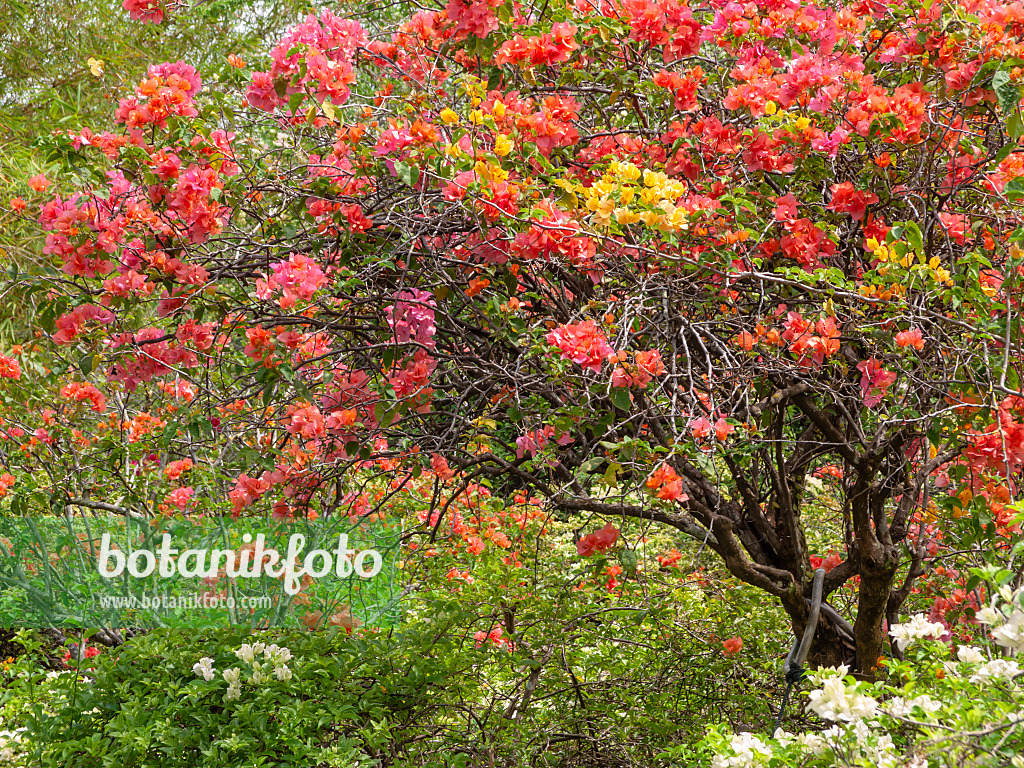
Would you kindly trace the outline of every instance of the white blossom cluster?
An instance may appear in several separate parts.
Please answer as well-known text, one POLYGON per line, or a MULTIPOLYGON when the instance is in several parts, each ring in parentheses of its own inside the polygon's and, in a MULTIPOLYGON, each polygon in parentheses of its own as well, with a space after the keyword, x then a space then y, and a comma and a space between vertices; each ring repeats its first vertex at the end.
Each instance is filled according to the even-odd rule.
POLYGON ((910 645, 919 640, 924 639, 939 640, 946 631, 945 625, 938 623, 929 622, 924 615, 916 615, 908 623, 895 625, 890 628, 890 634, 896 642, 901 652, 905 651, 910 645))
POLYGON ((9 762, 14 760, 17 756, 18 746, 21 741, 22 733, 26 731, 26 728, 20 728, 15 730, 0 730, 0 762, 9 762))
POLYGON ((715 754, 711 764, 711 768, 751 768, 760 757, 770 757, 772 753, 771 748, 759 738, 750 733, 744 732, 733 736, 730 746, 734 754, 730 756, 715 754))
POLYGON ((844 680, 849 668, 843 665, 837 668, 828 668, 817 673, 822 685, 820 689, 810 692, 807 709, 814 712, 824 720, 834 721, 853 722, 874 716, 877 712, 878 702, 871 697, 857 692, 855 687, 847 686, 844 680))
MULTIPOLYGON (((1018 662, 973 646, 962 646, 953 651, 952 645, 942 641, 948 630, 920 615, 889 629, 894 641, 903 651, 918 642, 931 641, 955 658, 941 662, 946 681, 952 685, 946 697, 941 688, 925 693, 913 687, 891 690, 888 698, 879 690, 847 678, 847 666, 817 670, 807 676, 815 688, 808 695, 807 709, 832 725, 822 732, 793 735, 779 729, 770 740, 750 733, 740 733, 716 744, 711 768, 766 768, 770 765, 804 765, 809 758, 824 758, 837 765, 868 765, 883 768, 924 768, 932 764, 927 756, 903 754, 890 735, 898 731, 898 721, 923 728, 943 729, 932 733, 946 734, 959 723, 957 709, 963 704, 962 687, 968 683, 983 688, 996 682, 1008 687, 1016 702, 1022 691, 1014 680, 1024 672, 1018 662)), ((1013 593, 1004 588, 992 606, 978 613, 978 618, 990 626, 993 643, 1014 653, 1024 648, 1024 612, 1016 603, 1023 590, 1013 593)), ((1024 756, 1016 756, 1010 761, 1014 768, 1024 768, 1024 756)), ((1024 722, 1015 713, 1009 722, 1024 722)))
POLYGON ((1024 612, 1019 605, 1021 595, 1024 594, 1024 588, 1011 592, 1009 588, 1004 586, 998 592, 991 605, 978 611, 976 618, 981 622, 991 626, 990 634, 997 644, 1014 652, 1018 653, 1024 650, 1024 612))
MULTIPOLYGON (((293 658, 290 649, 273 644, 268 645, 262 642, 258 642, 251 644, 244 644, 234 651, 235 657, 252 668, 249 680, 253 685, 259 685, 274 679, 284 682, 292 679, 293 673, 286 663, 293 658)), ((225 695, 225 700, 237 700, 241 698, 242 671, 238 666, 222 671, 223 678, 228 685, 225 695)), ((213 680, 216 675, 211 657, 203 657, 193 667, 193 673, 207 681, 213 680)))

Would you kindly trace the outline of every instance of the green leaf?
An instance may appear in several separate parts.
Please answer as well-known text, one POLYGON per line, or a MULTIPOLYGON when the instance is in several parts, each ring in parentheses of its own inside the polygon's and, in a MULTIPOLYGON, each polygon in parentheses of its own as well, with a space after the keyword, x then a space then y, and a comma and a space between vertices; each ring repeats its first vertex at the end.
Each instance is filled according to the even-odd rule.
POLYGON ((636 575, 637 569, 637 556, 635 552, 629 549, 623 549, 618 556, 620 563, 626 576, 633 579, 636 575))
MULTIPOLYGON (((1024 118, 1019 108, 1011 114, 1007 119, 1007 129, 1009 134, 1012 139, 1018 139, 1024 135, 1024 118)), ((1007 156, 1012 150, 1012 144, 1003 149, 1007 149, 1007 156)))
POLYGON ((617 476, 623 467, 620 463, 614 462, 607 467, 603 476, 602 481, 605 485, 611 487, 617 485, 617 476))
POLYGON ((409 186, 415 186, 419 179, 419 168, 404 162, 399 161, 394 164, 395 168, 395 172, 397 176, 401 181, 409 186))
POLYGON ((1021 96, 1019 87, 1011 81, 1009 73, 1004 70, 999 70, 994 75, 992 81, 992 87, 996 94, 997 100, 1000 108, 1003 113, 1008 116, 1017 110, 1021 96))
POLYGON ((923 252, 923 239, 922 234, 917 224, 913 222, 906 222, 905 236, 907 241, 917 253, 923 252))
POLYGON ((629 411, 631 404, 631 398, 628 388, 622 387, 618 388, 615 388, 612 393, 612 401, 616 408, 625 411, 629 411))
POLYGON ((298 92, 291 95, 288 101, 288 105, 289 109, 293 115, 297 113, 298 108, 305 98, 305 94, 302 92, 298 92))
POLYGON ((1014 201, 1024 197, 1024 183, 1019 179, 1013 179, 1006 183, 1003 190, 1004 193, 1009 200, 1014 201))

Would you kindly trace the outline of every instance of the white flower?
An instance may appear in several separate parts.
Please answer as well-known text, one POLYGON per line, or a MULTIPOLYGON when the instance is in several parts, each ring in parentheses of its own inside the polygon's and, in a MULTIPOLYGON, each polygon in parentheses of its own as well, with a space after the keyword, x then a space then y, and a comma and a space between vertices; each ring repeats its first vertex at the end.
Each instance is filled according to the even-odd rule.
POLYGON ((819 735, 811 733, 804 733, 797 736, 797 742, 806 749, 813 755, 818 756, 823 755, 827 748, 827 744, 824 738, 819 735))
POLYGON ((898 717, 908 717, 916 707, 930 714, 936 712, 942 708, 942 704, 927 695, 922 695, 908 701, 899 697, 895 697, 887 703, 887 711, 891 714, 898 717))
POLYGON ((248 663, 253 663, 256 655, 254 648, 248 644, 244 644, 235 651, 235 655, 242 661, 248 663))
POLYGON ((910 707, 906 701, 901 697, 895 697, 886 703, 886 711, 892 715, 898 717, 904 717, 909 713, 910 707))
POLYGON ((265 659, 269 661, 276 666, 283 664, 292 659, 291 651, 287 648, 277 646, 276 644, 272 644, 264 650, 265 659))
POLYGON ((906 624, 893 625, 890 629, 890 634, 896 641, 900 651, 904 651, 915 641, 921 639, 939 639, 947 630, 942 624, 929 622, 925 616, 920 614, 915 616, 906 624))
POLYGON ((853 722, 875 715, 878 707, 878 702, 871 697, 857 692, 855 687, 848 688, 840 676, 825 679, 821 689, 810 692, 807 709, 814 712, 824 720, 853 722))
POLYGON ((286 664, 275 668, 274 673, 279 681, 286 681, 291 679, 293 675, 290 669, 286 664))
POLYGON ((1017 675, 1021 671, 1016 661, 1010 661, 1000 658, 996 658, 986 663, 973 675, 969 679, 970 683, 978 684, 992 679, 1005 680, 1010 680, 1017 675))
POLYGON ((27 729, 21 728, 14 731, 4 730, 0 732, 0 761, 13 761, 17 755, 16 750, 16 746, 21 740, 21 734, 27 729))
POLYGON ((225 681, 231 686, 237 685, 240 679, 240 669, 236 667, 236 668, 227 669, 222 674, 225 681))
POLYGON ((227 689, 225 693, 225 700, 236 700, 240 699, 241 695, 241 687, 236 684, 231 684, 227 689))
POLYGON ((816 685, 820 685, 826 680, 833 677, 845 678, 849 671, 848 665, 841 665, 837 667, 825 667, 814 670, 810 670, 807 675, 807 679, 816 685))
POLYGON ((193 671, 195 675, 203 678, 204 680, 209 681, 213 679, 215 674, 212 664, 213 660, 208 657, 202 657, 200 661, 193 665, 193 671))
POLYGON ((986 658, 978 648, 971 646, 961 646, 957 651, 957 657, 960 662, 969 664, 984 663, 986 658))
POLYGON ((988 606, 977 611, 975 618, 982 623, 992 625, 1001 622, 1003 618, 1002 614, 992 607, 988 606))
POLYGON ((771 750, 768 745, 752 734, 747 733, 733 735, 730 746, 736 756, 729 757, 722 755, 715 755, 712 761, 712 768, 751 768, 760 755, 766 757, 772 756, 771 750))
POLYGON ((1024 650, 1024 612, 1019 611, 1015 611, 1006 623, 990 631, 993 638, 1000 646, 1019 652, 1024 650))
POLYGON ((260 664, 256 661, 252 662, 253 669, 252 678, 252 682, 257 685, 269 680, 269 676, 263 672, 260 664))
POLYGON ((258 655, 264 652, 266 647, 265 643, 261 642, 257 642, 252 645, 254 655, 258 655))

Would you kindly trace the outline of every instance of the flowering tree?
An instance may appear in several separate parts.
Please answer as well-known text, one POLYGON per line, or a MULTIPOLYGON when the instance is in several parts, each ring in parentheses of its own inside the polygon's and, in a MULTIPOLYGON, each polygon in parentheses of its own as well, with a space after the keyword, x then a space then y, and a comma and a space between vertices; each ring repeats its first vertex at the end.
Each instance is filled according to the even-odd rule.
MULTIPOLYGON (((615 517, 652 521, 687 533, 718 554, 732 574, 779 599, 799 632, 806 623, 814 556, 802 523, 812 474, 837 481, 836 531, 845 551, 830 559, 824 594, 855 584, 855 619, 825 605, 811 659, 871 672, 883 650, 884 635, 939 542, 940 522, 957 518, 974 537, 1005 534, 1024 459, 1024 396, 1020 391, 1021 176, 1020 5, 1001 2, 716 2, 704 8, 667 0, 536 3, 453 0, 383 31, 323 10, 289 31, 255 72, 234 55, 215 84, 186 62, 154 64, 115 110, 121 131, 53 136, 50 149, 69 173, 59 194, 9 205, 39 218, 51 267, 21 284, 39 313, 39 341, 3 356, 5 488, 15 510, 71 505, 139 513, 272 509, 278 514, 382 515, 404 494, 422 494, 427 530, 436 535, 454 503, 481 487, 539 497, 550 511, 605 518, 578 546, 584 557, 616 542, 615 517)), ((159 22, 161 3, 129 1, 133 16, 159 22)), ((51 180, 35 177, 33 190, 52 194, 51 180)))

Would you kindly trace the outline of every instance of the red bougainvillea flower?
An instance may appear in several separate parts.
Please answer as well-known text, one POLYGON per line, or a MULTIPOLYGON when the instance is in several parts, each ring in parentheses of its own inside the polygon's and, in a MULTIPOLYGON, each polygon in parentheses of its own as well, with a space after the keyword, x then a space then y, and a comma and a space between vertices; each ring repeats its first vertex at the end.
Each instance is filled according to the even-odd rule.
POLYGON ((841 213, 849 213, 853 219, 859 221, 863 219, 868 205, 876 203, 880 200, 874 193, 857 191, 851 182, 847 181, 831 186, 833 196, 829 208, 834 211, 841 213))
POLYGON ((16 478, 9 473, 0 474, 0 498, 3 498, 8 492, 9 488, 13 486, 16 482, 16 478))
POLYGON ((913 328, 908 330, 897 333, 894 338, 896 345, 902 348, 911 347, 921 351, 924 347, 924 342, 922 333, 918 328, 913 328))
POLYGON ((741 637, 737 636, 729 639, 723 642, 723 654, 726 656, 732 656, 740 652, 743 647, 743 641, 741 637))
POLYGON ((39 174, 28 179, 28 184, 33 191, 42 192, 48 188, 50 184, 49 180, 43 174, 39 174))
POLYGON ((646 487, 656 492, 657 498, 667 501, 675 501, 684 502, 689 499, 688 495, 684 492, 682 480, 673 468, 666 463, 662 463, 646 481, 646 487))
POLYGON ((140 21, 147 23, 161 23, 164 17, 164 13, 159 0, 124 0, 123 7, 129 14, 133 20, 140 21))
POLYGON ((0 354, 0 378, 20 379, 21 371, 19 363, 12 358, 0 354))
POLYGON ((577 552, 582 557, 588 557, 596 553, 603 552, 615 544, 619 536, 619 530, 609 521, 605 527, 583 537, 577 542, 577 552))
POLYGON ((824 568, 826 572, 829 572, 843 561, 842 555, 832 550, 825 559, 820 556, 814 555, 810 557, 810 562, 813 569, 824 568))

